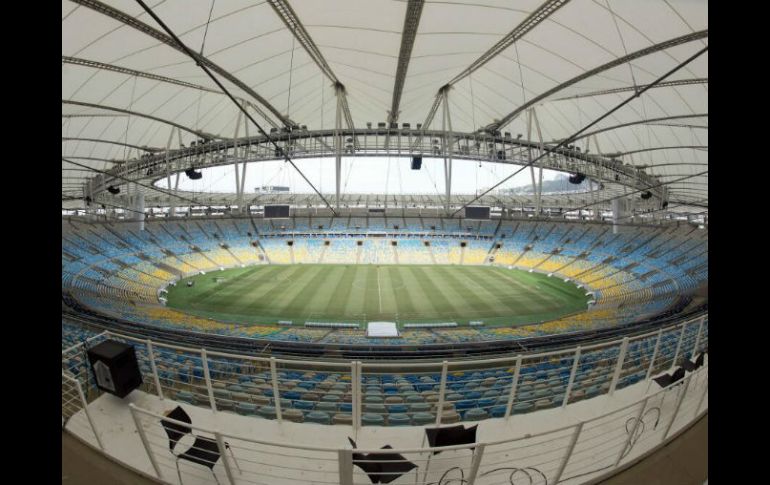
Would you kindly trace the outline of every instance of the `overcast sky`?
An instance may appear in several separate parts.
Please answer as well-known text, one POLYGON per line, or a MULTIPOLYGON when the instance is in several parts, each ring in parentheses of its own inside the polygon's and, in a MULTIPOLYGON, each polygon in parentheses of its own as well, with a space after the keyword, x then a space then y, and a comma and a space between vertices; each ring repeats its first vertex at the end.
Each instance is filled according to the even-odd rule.
MULTIPOLYGON (((342 181, 343 193, 376 193, 399 194, 403 193, 444 194, 443 159, 424 158, 421 170, 411 170, 411 159, 407 157, 342 157, 342 181)), ((475 194, 488 188, 520 168, 514 165, 478 162, 456 159, 453 163, 453 194, 475 194)), ((256 187, 269 186, 289 186, 292 192, 305 193, 313 191, 291 165, 283 161, 253 163, 248 164, 245 188, 246 193, 254 193, 256 187)), ((233 165, 203 169, 203 179, 194 181, 181 175, 179 189, 197 192, 235 192, 235 180, 233 165)), ((335 184, 334 159, 321 159, 316 158, 294 160, 295 164, 318 189, 326 193, 333 193, 335 184)), ((500 189, 531 184, 530 168, 527 168, 500 187, 500 189)), ((554 179, 559 172, 544 170, 543 175, 544 180, 554 179)), ((166 178, 157 183, 161 187, 166 187, 166 178)))

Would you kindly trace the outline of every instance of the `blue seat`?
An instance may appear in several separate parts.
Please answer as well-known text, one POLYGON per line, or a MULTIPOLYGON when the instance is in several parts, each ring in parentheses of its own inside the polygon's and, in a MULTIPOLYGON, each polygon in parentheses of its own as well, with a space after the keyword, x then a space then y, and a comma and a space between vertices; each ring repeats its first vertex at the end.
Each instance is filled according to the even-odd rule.
POLYGON ((407 414, 403 413, 396 414, 392 414, 388 416, 388 426, 409 426, 411 423, 411 418, 407 414))
POLYGON ((258 415, 266 419, 276 419, 276 412, 275 407, 267 405, 260 407, 258 411, 257 412, 258 415))
POLYGON ((469 409, 475 407, 477 402, 474 400, 460 400, 462 401, 457 401, 455 404, 455 408, 458 410, 469 409))
POLYGON ((488 418, 488 413, 484 409, 478 408, 468 409, 463 415, 465 420, 482 420, 488 418))
POLYGON ((408 408, 409 407, 405 404, 391 404, 393 405, 388 405, 387 408, 389 413, 403 413, 407 412, 408 408))
POLYGON ((384 404, 378 404, 374 403, 376 404, 364 404, 364 412, 369 413, 387 414, 387 409, 384 404))
POLYGON ((362 424, 368 426, 383 426, 385 422, 384 417, 379 414, 366 413, 362 415, 362 424))
POLYGON ((322 411, 332 413, 336 413, 338 408, 338 404, 333 402, 320 402, 315 405, 315 410, 320 411, 322 411))
POLYGON ((515 399, 518 401, 529 401, 534 400, 535 396, 534 392, 520 392, 522 393, 517 393, 517 395, 515 399))
POLYGON ((257 406, 255 404, 246 402, 239 402, 236 406, 236 413, 243 415, 256 415, 257 406))
POLYGON ((492 407, 491 407, 489 411, 490 416, 495 418, 504 417, 505 415, 506 410, 506 406, 504 405, 496 405, 492 407))
POLYGON ((414 403, 409 405, 409 412, 413 413, 424 412, 429 412, 431 409, 431 405, 428 403, 414 403))
POLYGON ((352 404, 350 403, 341 403, 339 406, 339 411, 342 413, 351 413, 352 411, 352 404))
POLYGON ((196 401, 194 396, 191 392, 185 391, 178 391, 176 394, 176 400, 179 401, 191 404, 195 404, 196 401))
POLYGON ((495 403, 497 399, 494 397, 488 397, 486 398, 482 398, 477 401, 478 405, 478 407, 482 408, 486 408, 491 406, 495 403))
POLYGON ((513 405, 512 409, 512 413, 516 414, 520 414, 528 412, 534 409, 534 404, 530 402, 521 402, 513 405))
POLYGON ((331 417, 328 413, 319 411, 313 411, 306 414, 305 417, 305 422, 308 422, 322 424, 331 424, 331 417))
POLYGON ((286 391, 282 393, 282 397, 287 399, 296 400, 300 399, 301 395, 299 392, 293 391, 286 391))
POLYGON ((314 403, 310 401, 295 400, 293 403, 293 407, 296 409, 305 410, 312 410, 314 407, 314 403))

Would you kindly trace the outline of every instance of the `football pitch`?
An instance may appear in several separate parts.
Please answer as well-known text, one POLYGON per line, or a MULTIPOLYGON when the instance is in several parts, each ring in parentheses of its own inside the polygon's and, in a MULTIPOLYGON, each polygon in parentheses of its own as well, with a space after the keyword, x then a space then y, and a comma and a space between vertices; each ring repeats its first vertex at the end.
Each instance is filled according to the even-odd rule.
POLYGON ((483 321, 485 326, 538 323, 587 309, 588 297, 575 284, 541 274, 490 266, 422 265, 298 265, 262 265, 213 272, 184 279, 168 289, 168 306, 190 314, 238 324, 275 323, 281 320, 293 321, 295 325, 308 321, 321 322, 349 322, 390 321, 402 324, 410 322, 456 322, 483 321), (187 286, 188 281, 194 281, 192 288, 187 286))

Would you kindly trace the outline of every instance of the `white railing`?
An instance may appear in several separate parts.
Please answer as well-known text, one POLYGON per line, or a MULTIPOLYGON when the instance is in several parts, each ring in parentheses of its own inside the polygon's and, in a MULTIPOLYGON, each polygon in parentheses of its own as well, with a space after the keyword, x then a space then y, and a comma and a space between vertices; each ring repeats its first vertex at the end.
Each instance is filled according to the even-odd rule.
POLYGON ((336 447, 301 446, 286 442, 256 439, 242 434, 221 432, 215 429, 177 421, 148 410, 129 405, 145 453, 157 477, 167 483, 188 482, 193 475, 198 483, 214 481, 235 484, 273 484, 306 483, 360 485, 372 483, 360 466, 369 463, 411 463, 417 466, 406 472, 390 472, 383 475, 405 475, 398 483, 413 483, 417 485, 500 484, 530 483, 537 485, 563 483, 579 483, 605 476, 653 451, 707 412, 708 369, 706 365, 675 384, 606 414, 551 430, 493 441, 434 448, 424 446, 396 449, 352 449, 346 444, 336 447), (211 455, 210 467, 191 464, 182 459, 181 466, 170 448, 169 437, 161 424, 161 420, 189 428, 192 435, 208 437, 218 456, 211 455), (401 455, 402 459, 392 457, 393 453, 401 455))
MULTIPOLYGON (((314 361, 240 355, 166 344, 117 334, 107 331, 89 340, 95 342, 107 338, 131 343, 135 348, 143 376, 144 390, 161 398, 169 398, 219 411, 227 411, 271 419, 352 425, 355 429, 369 425, 420 425, 482 420, 489 417, 506 417, 541 409, 563 407, 570 403, 604 394, 612 394, 618 388, 649 379, 656 373, 674 368, 686 358, 692 358, 708 345, 706 316, 639 335, 618 340, 542 353, 516 355, 491 359, 415 363, 395 362, 380 363, 355 361, 347 362, 314 361)), ((89 377, 83 344, 79 344, 63 352, 63 369, 79 381, 89 396, 99 394, 89 377)))
POLYGON ((89 410, 87 400, 80 382, 77 378, 62 372, 62 426, 68 425, 72 431, 77 432, 78 429, 87 429, 94 437, 101 450, 105 450, 102 441, 89 410))

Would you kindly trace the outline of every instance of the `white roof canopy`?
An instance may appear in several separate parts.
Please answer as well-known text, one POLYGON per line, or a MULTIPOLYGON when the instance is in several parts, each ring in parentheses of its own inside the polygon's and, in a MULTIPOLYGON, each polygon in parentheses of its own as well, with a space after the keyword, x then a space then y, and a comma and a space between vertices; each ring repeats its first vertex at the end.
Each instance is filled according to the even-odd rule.
MULTIPOLYGON (((532 102, 546 143, 567 138, 708 45, 708 5, 702 0, 518 0, 435 1, 347 0, 146 0, 153 11, 189 48, 207 60, 207 66, 235 97, 248 103, 248 111, 267 130, 293 123, 315 130, 334 127, 336 110, 334 79, 344 86, 347 109, 355 128, 390 120, 412 124, 425 123, 440 89, 449 83, 448 97, 453 131, 471 133, 488 127, 528 137, 527 116, 517 112, 532 102)), ((145 153, 180 147, 177 133, 171 139, 172 127, 179 127, 184 145, 200 138, 233 139, 240 109, 134 0, 62 0, 62 157, 102 171, 145 153)), ((707 51, 590 129, 594 135, 580 139, 574 144, 637 165, 648 166, 647 172, 668 181, 708 170, 708 55, 707 51)), ((708 206, 707 173, 669 185, 670 200, 708 206)), ((95 173, 62 160, 62 199, 83 197, 83 180, 95 173)), ((442 113, 439 108, 430 127, 441 130, 442 113)))

